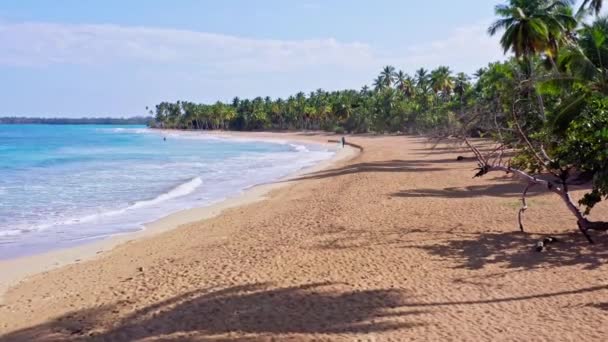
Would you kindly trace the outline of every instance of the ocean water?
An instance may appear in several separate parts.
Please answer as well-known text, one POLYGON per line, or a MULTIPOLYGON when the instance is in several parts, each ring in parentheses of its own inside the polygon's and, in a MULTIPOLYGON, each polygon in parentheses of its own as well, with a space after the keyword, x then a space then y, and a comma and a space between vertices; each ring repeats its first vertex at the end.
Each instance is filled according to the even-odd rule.
POLYGON ((221 138, 203 134, 163 133, 138 126, 54 125, 0 125, 0 258, 11 258, 70 246, 113 235, 141 230, 144 224, 180 210, 207 205, 238 194, 248 187, 276 180, 331 157, 334 152, 323 146, 288 142, 276 142, 221 138))

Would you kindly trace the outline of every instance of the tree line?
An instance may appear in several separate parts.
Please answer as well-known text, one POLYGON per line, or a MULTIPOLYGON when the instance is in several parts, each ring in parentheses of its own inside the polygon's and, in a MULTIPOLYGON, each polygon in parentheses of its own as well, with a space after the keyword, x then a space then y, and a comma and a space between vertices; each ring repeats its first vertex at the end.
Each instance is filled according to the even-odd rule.
POLYGON ((383 68, 370 87, 365 85, 359 90, 325 91, 320 89, 308 94, 301 92, 285 99, 258 98, 250 99, 234 98, 231 103, 199 104, 184 101, 160 103, 151 113, 155 117, 154 127, 203 130, 210 129, 253 130, 315 129, 350 133, 383 132, 434 133, 440 136, 459 136, 465 139, 479 162, 478 177, 492 171, 515 173, 527 181, 520 218, 525 210, 525 195, 529 187, 541 185, 560 195, 576 218, 580 229, 591 241, 588 230, 608 230, 608 224, 590 222, 587 217, 591 209, 608 195, 608 18, 599 15, 603 0, 585 0, 578 9, 571 0, 509 0, 495 7, 496 19, 487 30, 489 35, 500 35, 500 44, 511 57, 504 61, 490 63, 473 74, 456 73, 447 66, 440 66, 432 70, 421 68, 410 75, 389 65, 383 68), (497 141, 497 147, 490 151, 481 151, 468 141, 469 136, 483 136, 497 141), (589 184, 588 191, 578 204, 573 202, 569 192, 570 186, 589 184))
POLYGON ((319 89, 308 94, 300 92, 285 99, 273 99, 269 97, 249 99, 234 98, 231 103, 199 104, 187 101, 165 102, 156 105, 155 110, 149 113, 155 117, 154 127, 201 130, 218 129, 243 130, 320 130, 355 133, 376 132, 421 132, 455 125, 457 118, 456 114, 464 110, 467 103, 477 95, 476 88, 472 86, 471 77, 463 73, 454 74, 448 66, 442 66, 430 71, 420 67, 413 76, 397 70, 392 66, 386 66, 374 81, 373 89, 365 85, 359 90, 326 91, 319 89))

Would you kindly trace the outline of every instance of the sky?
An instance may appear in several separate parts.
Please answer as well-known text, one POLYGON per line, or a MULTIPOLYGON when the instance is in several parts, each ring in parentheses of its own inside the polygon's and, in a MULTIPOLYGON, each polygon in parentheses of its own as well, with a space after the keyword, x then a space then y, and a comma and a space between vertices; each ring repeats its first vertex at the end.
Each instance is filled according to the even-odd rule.
POLYGON ((489 37, 486 32, 497 0, 437 0, 433 1, 381 0, 125 0, 2 0, 0 6, 0 116, 91 117, 105 116, 120 117, 146 114, 145 107, 164 101, 184 100, 207 103, 230 101, 233 97, 250 98, 258 96, 286 97, 299 91, 357 89, 372 82, 384 65, 392 65, 409 73, 421 67, 430 68, 445 64, 454 71, 471 73, 489 62, 504 59, 497 37, 489 37))

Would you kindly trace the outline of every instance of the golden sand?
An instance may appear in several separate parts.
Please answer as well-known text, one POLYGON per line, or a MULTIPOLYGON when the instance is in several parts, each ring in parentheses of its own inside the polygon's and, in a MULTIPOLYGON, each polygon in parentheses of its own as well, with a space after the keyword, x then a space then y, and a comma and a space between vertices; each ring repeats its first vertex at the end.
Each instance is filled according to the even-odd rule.
MULTIPOLYGON (((529 233, 518 233, 516 217, 522 185, 501 174, 490 174, 481 179, 473 179, 475 162, 455 160, 468 152, 444 144, 433 147, 420 137, 350 137, 346 140, 360 145, 365 149, 353 159, 340 161, 323 170, 300 175, 299 180, 273 189, 265 200, 225 209, 220 215, 124 243, 96 257, 32 276, 8 290, 0 307, 0 341, 68 340, 86 338, 111 341, 152 340, 258 340, 483 341, 607 341, 608 333, 608 234, 594 234, 596 245, 589 245, 575 230, 575 221, 555 194, 532 193, 525 219, 529 233), (534 251, 535 242, 549 235, 560 239, 542 254, 534 251)), ((325 135, 264 134, 245 135, 326 141, 333 138, 325 135)), ((593 218, 608 220, 608 205, 599 205, 593 218)))

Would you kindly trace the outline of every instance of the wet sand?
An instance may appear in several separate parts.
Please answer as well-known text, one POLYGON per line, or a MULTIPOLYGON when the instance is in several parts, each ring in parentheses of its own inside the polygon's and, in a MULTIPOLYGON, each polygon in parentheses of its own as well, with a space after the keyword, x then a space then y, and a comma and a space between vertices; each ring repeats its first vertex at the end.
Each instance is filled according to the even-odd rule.
MULTIPOLYGON (((532 192, 526 217, 527 234, 519 233, 516 218, 522 184, 500 173, 490 174, 481 179, 473 179, 474 161, 456 161, 457 155, 471 155, 465 150, 442 144, 433 146, 421 137, 350 137, 346 139, 365 148, 353 159, 340 161, 321 171, 311 171, 267 194, 264 200, 226 209, 220 215, 117 246, 91 259, 32 276, 7 291, 0 307, 0 341, 95 339, 113 341, 146 340, 346 340, 441 340, 493 341, 504 340, 565 341, 604 341, 608 336, 608 234, 594 234, 596 245, 588 245, 576 230, 573 218, 556 195, 532 192), (548 235, 560 238, 543 253, 534 252, 534 243, 548 235)), ((339 138, 325 135, 294 134, 294 138, 321 141, 339 138)), ((593 218, 608 220, 608 207, 605 203, 596 208, 593 218)), ((286 134, 257 133, 242 136, 263 136, 292 137, 286 134)))

